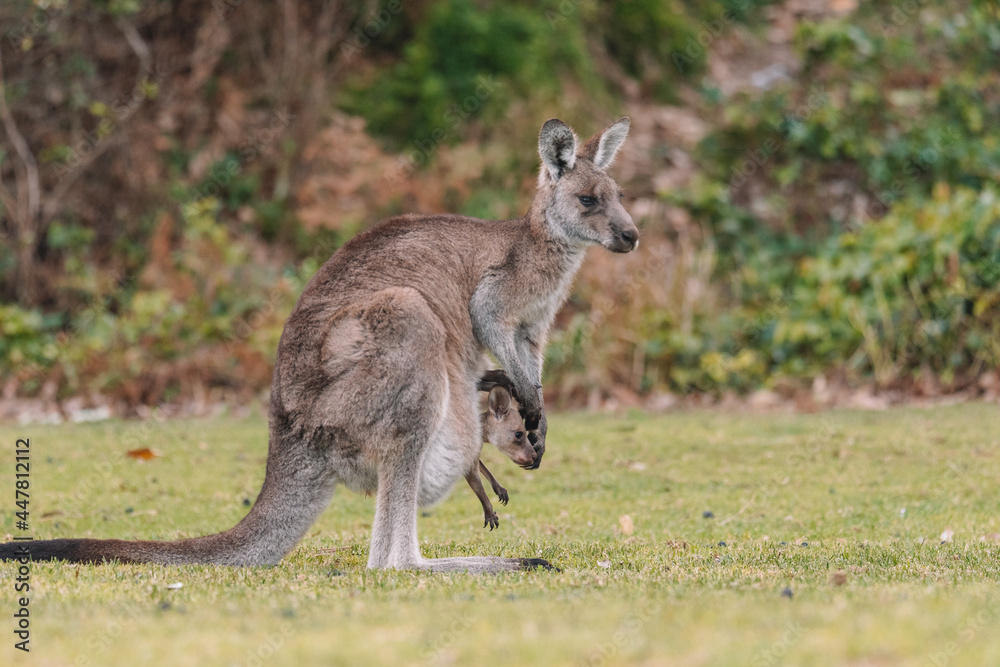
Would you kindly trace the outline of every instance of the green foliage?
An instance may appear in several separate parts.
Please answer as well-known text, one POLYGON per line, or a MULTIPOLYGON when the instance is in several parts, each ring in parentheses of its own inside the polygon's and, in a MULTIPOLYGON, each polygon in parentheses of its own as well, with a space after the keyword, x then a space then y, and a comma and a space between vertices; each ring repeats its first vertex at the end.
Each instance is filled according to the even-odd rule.
MULTIPOLYGON (((11 306, 0 306, 0 374, 34 378, 52 371, 66 378, 61 391, 72 394, 86 386, 112 394, 137 386, 155 401, 162 399, 165 387, 154 378, 181 373, 195 359, 201 359, 199 371, 202 381, 228 383, 247 370, 234 367, 238 357, 249 354, 262 361, 273 356, 284 319, 316 266, 306 265, 305 272, 281 276, 251 261, 249 246, 218 219, 219 201, 209 197, 184 206, 184 223, 178 247, 167 257, 152 258, 155 269, 139 282, 116 280, 101 275, 84 252, 68 254, 61 290, 73 293, 73 300, 84 305, 79 309, 48 315, 11 306)), ((57 223, 48 230, 52 248, 79 249, 90 241, 89 230, 57 223)))
POLYGON ((49 366, 58 358, 59 350, 55 343, 54 333, 61 321, 61 317, 57 315, 46 315, 37 310, 26 310, 16 305, 0 305, 0 375, 11 378, 15 372, 40 366, 45 367, 49 366))
POLYGON ((753 22, 760 7, 771 4, 770 0, 715 0, 707 2, 665 2, 661 0, 631 0, 623 2, 601 3, 596 13, 598 20, 588 24, 588 34, 601 40, 608 52, 630 76, 648 85, 652 94, 660 100, 673 101, 677 79, 699 74, 704 71, 708 48, 736 22, 753 22))
POLYGON ((692 333, 683 334, 672 320, 654 317, 648 324, 646 350, 652 364, 662 366, 676 391, 738 389, 784 379, 807 379, 837 369, 857 378, 870 378, 884 386, 906 386, 928 372, 948 386, 1000 365, 1000 197, 995 189, 952 191, 942 184, 931 199, 899 202, 884 219, 851 231, 810 242, 793 242, 764 230, 746 230, 732 257, 740 260, 723 264, 731 301, 725 313, 699 312, 692 333))
POLYGON ((744 205, 748 196, 743 185, 754 183, 778 195, 771 198, 769 221, 780 226, 795 219, 797 228, 858 224, 883 216, 893 203, 911 196, 926 196, 937 182, 979 188, 995 182, 1000 171, 1000 98, 995 66, 1000 53, 996 7, 988 4, 933 2, 908 14, 893 5, 869 5, 847 19, 801 24, 796 42, 804 64, 799 77, 760 96, 733 101, 726 106, 724 126, 705 139, 700 150, 700 161, 708 174, 733 188, 744 205), (835 182, 858 194, 852 211, 838 202, 828 185, 835 182))
POLYGON ((558 91, 560 77, 582 73, 585 51, 579 28, 562 31, 557 39, 541 10, 523 4, 510 2, 481 5, 464 0, 442 0, 431 5, 416 29, 414 37, 403 47, 400 61, 386 70, 372 83, 358 84, 346 101, 347 108, 367 117, 371 133, 393 139, 400 143, 415 143, 420 148, 458 140, 458 129, 469 120, 491 113, 500 114, 512 98, 522 96, 529 91, 558 91))
MULTIPOLYGON (((911 4, 864 3, 843 19, 800 20, 794 43, 803 67, 788 81, 702 109, 715 126, 696 151, 701 172, 686 191, 671 193, 671 203, 690 212, 696 231, 670 289, 658 285, 660 274, 606 292, 624 306, 595 321, 594 281, 577 289, 568 320, 549 342, 546 382, 582 399, 594 387, 627 386, 638 392, 666 386, 676 391, 744 390, 833 373, 896 387, 932 376, 954 389, 999 360, 996 180, 1000 174, 1000 97, 996 67, 1000 51, 1000 16, 994 2, 930 0, 911 4), (656 298, 633 298, 662 288, 656 298)), ((212 167, 194 169, 205 141, 178 131, 156 134, 166 176, 161 190, 144 195, 142 215, 113 211, 114 224, 103 226, 65 211, 40 234, 46 310, 1 307, 0 373, 17 378, 24 394, 53 378, 66 394, 92 388, 112 392, 143 383, 153 388, 141 400, 153 403, 167 393, 156 378, 198 374, 206 384, 242 383, 235 359, 246 352, 266 365, 273 356, 284 315, 321 261, 378 215, 405 210, 403 199, 339 229, 308 232, 294 220, 289 185, 298 169, 288 152, 277 158, 230 144, 212 167), (154 252, 161 202, 169 198, 190 203, 154 252)), ((642 97, 670 98, 679 80, 700 86, 706 55, 736 22, 753 23, 768 0, 522 1, 433 0, 404 6, 385 1, 351 26, 348 47, 357 49, 353 79, 343 104, 366 117, 370 130, 396 146, 416 147, 421 165, 439 144, 460 140, 472 128, 490 150, 519 132, 534 136, 538 123, 506 118, 560 108, 585 124, 597 121, 587 103, 609 110, 619 96, 621 72, 639 82, 642 97)), ((104 76, 108 61, 71 39, 61 51, 53 16, 73 11, 74 25, 94 25, 153 7, 136 1, 103 0, 82 13, 60 1, 43 10, 19 0, 4 35, 35 57, 15 60, 7 76, 7 98, 19 119, 42 118, 51 104, 29 82, 52 74, 51 91, 73 113, 32 138, 43 173, 65 174, 114 129, 116 103, 102 91, 135 86, 131 73, 110 85, 104 76), (74 141, 57 127, 90 131, 84 144, 74 141), (52 69, 17 72, 33 62, 52 69)), ((498 158, 478 176, 446 183, 439 203, 446 209, 488 218, 517 215, 535 154, 496 150, 498 158)), ((226 80, 249 91, 237 65, 253 61, 234 46, 198 94, 216 105, 226 80)), ((15 244, 1 245, 0 265, 5 297, 14 297, 15 244)), ((157 84, 147 82, 136 93, 154 107, 157 84)), ((17 162, 8 149, 0 149, 6 169, 17 162)), ((352 0, 350 17, 372 6, 352 0)))
MULTIPOLYGON (((807 380, 831 371, 858 380, 905 387, 930 376, 952 389, 1000 363, 1000 279, 1000 210, 994 185, 1000 172, 1000 103, 995 66, 1000 48, 995 4, 929 2, 919 7, 867 4, 847 18, 800 23, 796 41, 804 67, 798 77, 764 92, 727 101, 718 127, 699 144, 698 157, 703 173, 686 189, 667 196, 704 225, 701 245, 715 253, 709 289, 714 298, 695 301, 683 319, 676 308, 656 308, 629 320, 637 356, 645 365, 641 382, 630 380, 634 388, 665 384, 677 391, 716 391, 807 380)), ((557 336, 552 379, 570 375, 574 366, 594 366, 598 356, 564 346, 577 338, 557 336)), ((608 341, 594 340, 586 344, 613 349, 608 341)))
POLYGON ((630 76, 642 80, 650 74, 646 70, 652 67, 657 68, 655 93, 661 98, 668 98, 673 90, 672 75, 676 73, 689 74, 701 71, 704 65, 704 48, 698 48, 681 58, 674 55, 684 53, 690 45, 696 44, 698 25, 675 4, 654 0, 634 0, 636 1, 607 3, 603 8, 606 29, 601 30, 608 51, 630 76))
POLYGON ((605 94, 614 84, 596 66, 588 43, 600 44, 630 76, 650 85, 654 94, 662 99, 672 97, 676 79, 702 70, 706 53, 701 32, 714 39, 736 20, 747 20, 761 2, 733 0, 684 5, 653 0, 607 3, 555 0, 533 3, 510 0, 493 3, 477 3, 470 0, 437 0, 429 5, 409 41, 398 49, 398 60, 377 72, 374 80, 358 79, 343 101, 345 108, 368 118, 368 130, 398 146, 413 144, 419 149, 459 139, 462 125, 473 118, 498 118, 514 98, 555 99, 566 87, 577 87, 596 95, 605 94))
POLYGON ((775 348, 783 350, 786 359, 801 353, 822 366, 832 366, 863 348, 865 362, 879 383, 886 384, 913 377, 927 369, 950 385, 958 375, 972 375, 1000 364, 1000 199, 992 187, 979 192, 960 188, 953 195, 942 185, 933 200, 900 203, 879 223, 825 241, 814 256, 801 262, 798 280, 789 293, 787 317, 778 319, 773 338, 775 348))

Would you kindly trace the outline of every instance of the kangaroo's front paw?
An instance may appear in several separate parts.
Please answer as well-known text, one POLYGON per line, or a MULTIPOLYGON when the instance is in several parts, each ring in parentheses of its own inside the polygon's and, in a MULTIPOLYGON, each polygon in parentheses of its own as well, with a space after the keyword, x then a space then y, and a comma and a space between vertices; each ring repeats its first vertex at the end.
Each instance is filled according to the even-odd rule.
POLYGON ((528 439, 532 446, 535 452, 535 457, 533 463, 522 467, 529 470, 537 469, 540 465, 542 457, 545 451, 545 439, 547 431, 547 419, 543 410, 537 424, 537 430, 533 430, 525 424, 529 430, 528 439))
POLYGON ((495 386, 500 386, 508 390, 515 400, 520 401, 520 396, 511 380, 504 370, 500 369, 496 369, 486 371, 477 383, 477 388, 482 391, 489 391, 495 386))
POLYGON ((491 531, 499 526, 500 521, 496 513, 485 513, 485 517, 484 528, 489 526, 490 530, 491 531))
POLYGON ((499 487, 496 491, 500 502, 504 505, 507 505, 509 500, 509 495, 507 490, 503 487, 499 487))

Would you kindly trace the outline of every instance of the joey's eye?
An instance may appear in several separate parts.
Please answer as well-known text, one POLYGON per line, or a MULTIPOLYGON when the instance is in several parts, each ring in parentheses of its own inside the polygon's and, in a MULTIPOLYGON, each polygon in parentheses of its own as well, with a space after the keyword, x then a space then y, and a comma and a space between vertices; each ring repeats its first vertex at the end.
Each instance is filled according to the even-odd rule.
POLYGON ((624 195, 625 194, 621 191, 619 191, 618 196, 620 200, 623 199, 624 195))
POLYGON ((514 433, 515 439, 519 440, 523 438, 525 434, 524 431, 518 431, 514 433))
POLYGON ((597 198, 590 196, 579 196, 578 198, 581 204, 589 208, 597 203, 597 198))

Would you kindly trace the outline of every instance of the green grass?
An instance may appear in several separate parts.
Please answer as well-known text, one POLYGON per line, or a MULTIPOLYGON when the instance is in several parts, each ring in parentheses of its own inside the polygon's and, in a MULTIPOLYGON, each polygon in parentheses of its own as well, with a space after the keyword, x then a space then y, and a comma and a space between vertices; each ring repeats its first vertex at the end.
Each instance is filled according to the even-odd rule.
MULTIPOLYGON (((13 567, 0 564, 0 663, 42 665, 219 665, 572 664, 599 665, 1000 665, 1000 544, 991 537, 1000 530, 1000 412, 994 404, 965 405, 868 413, 840 411, 813 415, 729 415, 717 411, 645 416, 555 415, 551 421, 548 451, 542 469, 528 474, 487 451, 487 462, 512 494, 496 532, 484 531, 478 501, 464 485, 418 520, 425 555, 544 556, 563 569, 560 573, 528 573, 491 577, 364 571, 374 500, 342 490, 299 547, 279 567, 255 569, 101 565, 32 564, 31 656, 13 650, 13 567), (942 544, 939 535, 953 530, 954 541, 942 544)), ((31 533, 37 538, 72 536, 167 539, 202 534, 230 527, 247 511, 243 499, 253 500, 263 475, 267 437, 263 418, 0 428, 0 533, 14 533, 12 462, 15 438, 31 437, 31 533), (165 456, 143 463, 123 456, 136 446, 156 448, 165 456)))

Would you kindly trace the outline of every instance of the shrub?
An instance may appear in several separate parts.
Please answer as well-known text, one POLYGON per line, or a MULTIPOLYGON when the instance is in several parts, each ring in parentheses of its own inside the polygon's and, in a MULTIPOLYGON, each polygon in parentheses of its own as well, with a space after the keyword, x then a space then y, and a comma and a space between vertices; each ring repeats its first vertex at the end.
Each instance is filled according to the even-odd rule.
POLYGON ((724 313, 700 312, 691 335, 682 335, 673 322, 653 319, 645 337, 648 363, 661 366, 675 391, 742 389, 761 383, 774 383, 785 379, 807 380, 826 372, 841 372, 857 380, 873 379, 881 386, 905 386, 928 372, 949 387, 959 386, 983 371, 1000 366, 1000 196, 995 189, 952 188, 941 184, 930 199, 914 199, 896 204, 882 220, 813 242, 781 243, 766 229, 746 236, 742 243, 742 264, 731 266, 728 287, 731 300, 724 313))
POLYGON ((699 3, 662 2, 658 0, 600 3, 589 0, 547 0, 538 4, 511 0, 482 4, 467 0, 440 0, 429 4, 409 40, 396 47, 394 61, 378 70, 373 77, 358 77, 341 103, 350 111, 365 116, 370 133, 384 138, 397 148, 411 143, 423 151, 425 146, 457 141, 468 118, 499 118, 513 99, 546 99, 554 101, 566 88, 580 88, 592 95, 606 95, 615 83, 595 65, 595 51, 605 51, 630 76, 641 81, 660 99, 672 99, 677 80, 703 71, 706 53, 698 34, 708 31, 718 35, 733 21, 748 21, 767 0, 716 0, 699 3), (499 82, 502 88, 496 93, 483 83, 499 82))
POLYGON ((757 97, 748 96, 727 102, 722 126, 703 141, 699 153, 700 163, 708 175, 732 189, 734 204, 766 211, 758 214, 775 228, 819 229, 824 233, 882 217, 894 203, 912 196, 928 196, 935 182, 979 188, 994 182, 1000 167, 1000 142, 995 132, 1000 123, 1000 94, 996 85, 995 63, 1000 54, 996 5, 976 2, 947 3, 930 1, 905 13, 898 5, 870 3, 848 18, 800 24, 795 42, 803 64, 798 77, 757 97), (754 201, 769 192, 766 202, 754 201))

